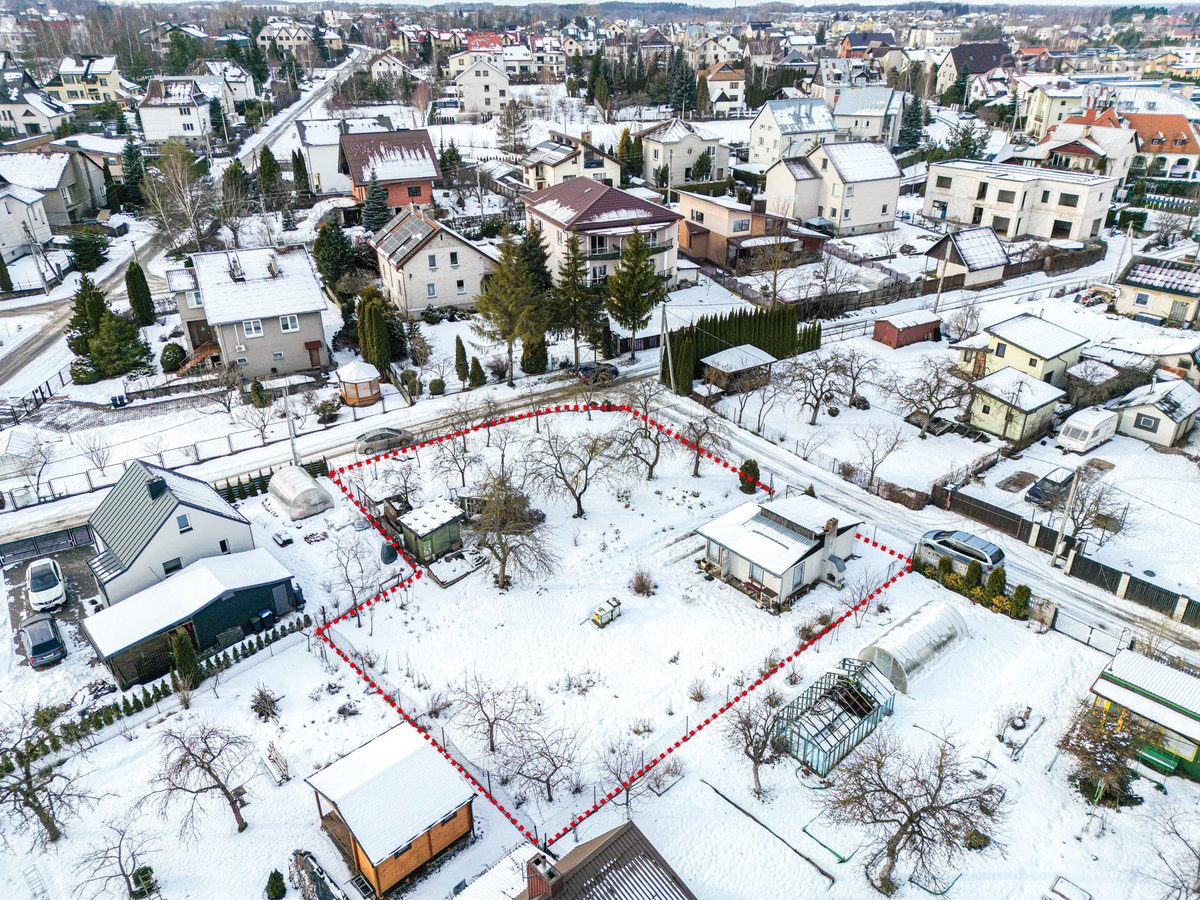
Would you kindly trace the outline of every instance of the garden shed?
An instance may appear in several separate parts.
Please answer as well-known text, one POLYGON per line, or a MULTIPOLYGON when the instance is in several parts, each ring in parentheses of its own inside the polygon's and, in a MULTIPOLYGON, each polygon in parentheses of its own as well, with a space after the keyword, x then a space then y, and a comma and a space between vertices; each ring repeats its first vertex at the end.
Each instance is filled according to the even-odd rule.
POLYGON ((776 724, 775 736, 783 740, 789 754, 821 776, 827 775, 848 753, 871 733, 883 718, 893 712, 895 689, 872 663, 845 657, 837 669, 828 672, 785 707, 776 724))
POLYGON ((301 466, 286 466, 271 476, 268 491, 270 495, 293 521, 315 515, 332 508, 334 504, 331 495, 323 488, 301 466))
POLYGON ((339 367, 335 373, 342 399, 348 406, 370 406, 381 399, 380 373, 376 367, 361 360, 354 360, 339 367))
POLYGON ((870 663, 900 691, 907 693, 911 678, 947 645, 969 633, 960 613, 946 602, 933 602, 919 608, 889 629, 874 642, 861 650, 858 655, 859 659, 870 663))
POLYGON ((874 322, 873 340, 894 349, 925 341, 938 341, 941 337, 940 331, 941 319, 938 315, 930 310, 920 309, 879 318, 874 322))
POLYGON ((405 547, 419 563, 429 563, 448 553, 461 548, 461 521, 467 516, 463 509, 448 500, 439 498, 414 509, 402 516, 400 522, 405 547))
POLYGON ((752 344, 745 344, 723 350, 701 359, 704 375, 704 382, 719 387, 727 394, 751 390, 766 383, 770 377, 771 367, 779 360, 752 344))

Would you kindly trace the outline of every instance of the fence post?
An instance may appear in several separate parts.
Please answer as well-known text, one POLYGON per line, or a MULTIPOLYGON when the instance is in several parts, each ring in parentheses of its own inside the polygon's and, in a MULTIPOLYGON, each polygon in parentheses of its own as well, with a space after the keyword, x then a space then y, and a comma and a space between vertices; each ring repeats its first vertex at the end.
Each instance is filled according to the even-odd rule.
POLYGON ((1190 602, 1188 597, 1184 595, 1180 595, 1176 603, 1175 608, 1172 614, 1172 619, 1178 622, 1181 622, 1190 602))
POLYGON ((1032 547, 1037 547, 1037 539, 1041 529, 1041 524, 1037 522, 1032 522, 1029 537, 1027 541, 1027 544, 1032 547))
POLYGON ((1131 576, 1128 572, 1122 572, 1118 584, 1115 594, 1119 599, 1125 599, 1131 576))

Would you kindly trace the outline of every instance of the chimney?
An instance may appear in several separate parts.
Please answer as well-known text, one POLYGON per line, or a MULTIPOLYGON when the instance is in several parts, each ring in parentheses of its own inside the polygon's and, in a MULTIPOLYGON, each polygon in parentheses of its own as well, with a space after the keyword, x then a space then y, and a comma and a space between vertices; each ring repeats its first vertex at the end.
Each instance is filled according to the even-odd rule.
POLYGON ((590 130, 581 132, 580 140, 584 143, 589 144, 593 143, 592 142, 592 132, 590 130))
POLYGON ((824 555, 827 559, 830 556, 834 555, 834 545, 836 540, 838 528, 838 522, 836 518, 831 518, 825 523, 823 542, 824 555))
POLYGON ((559 889, 561 878, 552 861, 543 854, 538 853, 527 862, 527 893, 530 900, 538 898, 552 898, 556 896, 559 889))
POLYGON ((146 484, 149 496, 152 500, 156 500, 166 492, 166 486, 165 479, 160 476, 156 476, 147 480, 146 484))

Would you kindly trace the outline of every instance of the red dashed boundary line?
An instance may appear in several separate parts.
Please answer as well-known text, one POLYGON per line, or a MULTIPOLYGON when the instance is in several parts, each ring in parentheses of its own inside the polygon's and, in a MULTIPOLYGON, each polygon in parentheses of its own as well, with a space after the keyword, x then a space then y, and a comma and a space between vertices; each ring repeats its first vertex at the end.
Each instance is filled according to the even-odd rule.
MULTIPOLYGON (((411 586, 424 575, 422 569, 397 541, 390 537, 376 518, 342 481, 341 476, 348 472, 490 428, 559 413, 626 412, 693 450, 695 445, 678 432, 631 406, 602 403, 576 404, 548 406, 491 420, 331 470, 329 476, 413 570, 413 575, 316 628, 316 636, 353 670, 359 678, 411 726, 482 796, 486 799, 529 841, 537 843, 537 832, 523 823, 494 796, 425 728, 344 651, 333 642, 328 633, 330 628, 386 599, 400 589, 411 586)), ((861 607, 880 595, 913 568, 911 559, 900 552, 856 532, 856 538, 904 563, 903 567, 853 608, 847 610, 822 629, 814 639, 802 643, 773 669, 762 675, 711 713, 591 805, 572 816, 569 823, 551 835, 541 836, 547 848, 569 834, 581 824, 705 729, 716 722, 723 714, 773 677, 798 656, 829 634, 861 607)), ((741 469, 709 451, 702 451, 702 457, 741 477, 741 469)), ((775 489, 756 480, 756 487, 771 495, 775 495, 775 489)))

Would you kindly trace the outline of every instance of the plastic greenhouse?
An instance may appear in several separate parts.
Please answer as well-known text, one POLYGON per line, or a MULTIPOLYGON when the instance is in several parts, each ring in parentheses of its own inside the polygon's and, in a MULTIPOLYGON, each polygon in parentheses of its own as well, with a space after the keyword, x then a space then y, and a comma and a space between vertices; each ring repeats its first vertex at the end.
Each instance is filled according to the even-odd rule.
POLYGON ((329 493, 316 482, 308 473, 298 466, 287 466, 274 473, 271 477, 268 490, 270 495, 293 521, 311 516, 332 508, 333 501, 329 493))
POLYGON ((869 662, 845 657, 838 668, 825 674, 784 709, 776 725, 775 736, 783 740, 789 754, 821 776, 825 775, 873 731, 882 719, 893 711, 895 692, 885 678, 869 662))
POLYGON ((945 602, 934 602, 921 607, 889 629, 874 642, 861 650, 858 655, 859 659, 872 663, 901 692, 908 693, 908 686, 913 675, 950 643, 968 634, 965 623, 959 612, 945 602))

